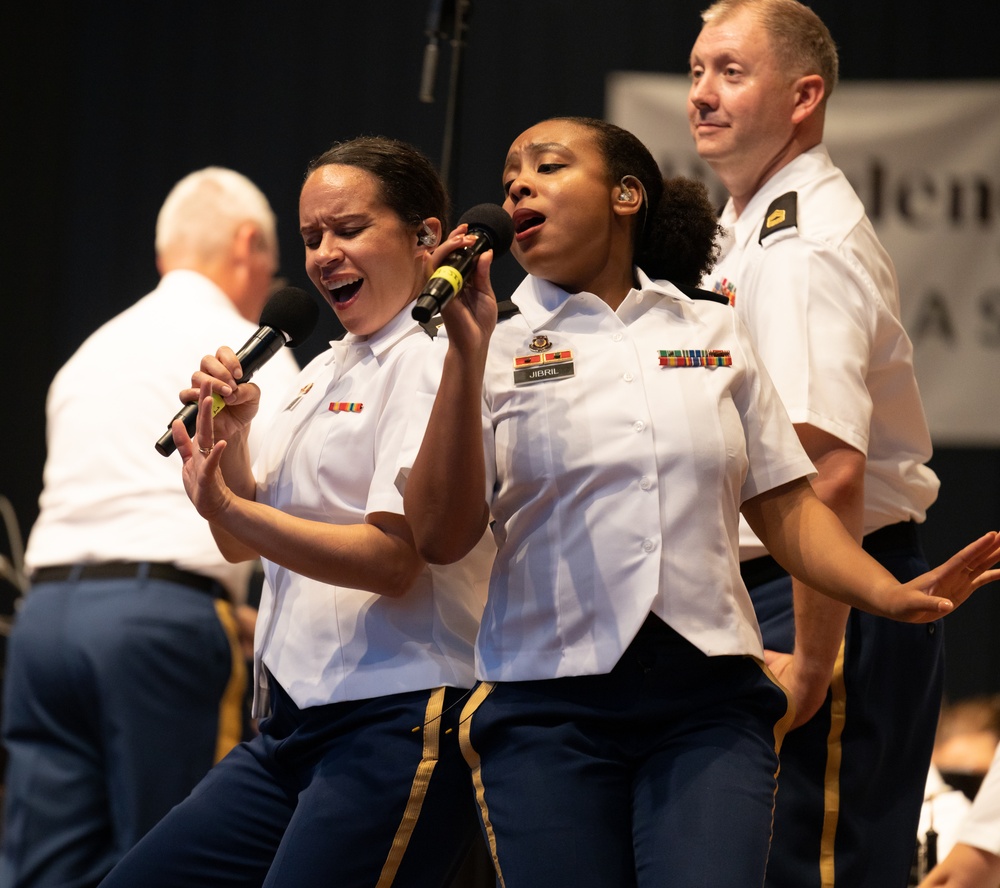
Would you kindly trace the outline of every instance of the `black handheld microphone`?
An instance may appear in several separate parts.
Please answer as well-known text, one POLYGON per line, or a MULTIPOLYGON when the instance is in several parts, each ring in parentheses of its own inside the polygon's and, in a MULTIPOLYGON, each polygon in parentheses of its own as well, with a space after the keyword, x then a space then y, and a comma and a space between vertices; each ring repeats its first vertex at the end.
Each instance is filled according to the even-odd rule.
POLYGON ((476 236, 475 242, 448 255, 441 266, 434 271, 418 297, 411 313, 413 319, 423 324, 428 322, 434 314, 440 312, 463 287, 466 275, 472 272, 480 254, 492 249, 496 258, 503 255, 509 250, 514 236, 514 230, 511 218, 498 204, 485 203, 473 207, 460 218, 459 224, 468 223, 468 235, 476 236))
MULTIPOLYGON (((236 354, 243 372, 240 384, 249 381, 255 372, 284 346, 295 347, 311 334, 317 322, 319 309, 317 303, 302 289, 295 287, 285 287, 272 295, 262 310, 259 329, 241 348, 236 354)), ((171 428, 175 420, 182 419, 189 435, 194 436, 199 403, 195 401, 184 406, 170 421, 166 432, 156 441, 155 450, 164 456, 169 456, 175 449, 171 428)), ((218 413, 226 404, 216 396, 214 413, 218 413)))

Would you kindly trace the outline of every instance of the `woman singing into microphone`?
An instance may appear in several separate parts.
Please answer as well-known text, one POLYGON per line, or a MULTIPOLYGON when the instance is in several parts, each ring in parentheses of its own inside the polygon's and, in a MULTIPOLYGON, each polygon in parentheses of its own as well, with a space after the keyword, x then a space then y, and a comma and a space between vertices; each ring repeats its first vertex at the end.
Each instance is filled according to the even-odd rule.
POLYGON ((764 883, 780 742, 790 717, 786 695, 766 669, 755 615, 739 573, 737 529, 740 510, 786 568, 833 597, 886 616, 917 622, 936 619, 1000 572, 986 569, 998 558, 997 534, 988 534, 933 571, 901 586, 857 545, 808 485, 812 468, 738 318, 729 306, 689 295, 713 260, 714 210, 692 182, 664 181, 652 156, 633 135, 601 120, 553 118, 526 130, 511 145, 503 170, 504 205, 516 227, 514 254, 528 275, 512 297, 520 313, 499 323, 486 262, 443 314, 450 339, 442 377, 425 439, 405 490, 405 513, 424 559, 447 564, 465 555, 491 520, 498 550, 476 652, 478 685, 464 709, 460 731, 500 883, 507 888, 619 888, 662 885, 744 888, 764 883))
POLYGON ((443 569, 422 561, 403 513, 401 489, 420 442, 430 403, 416 394, 436 387, 444 351, 410 316, 412 304, 435 264, 431 254, 447 217, 446 193, 430 162, 410 145, 381 138, 362 138, 336 145, 309 165, 300 197, 300 224, 307 274, 348 332, 306 367, 269 430, 256 464, 251 467, 245 444, 260 396, 255 384, 239 385, 240 367, 229 347, 204 358, 182 400, 202 403, 193 441, 179 420, 174 426, 187 492, 229 560, 262 557, 266 577, 255 635, 256 713, 262 717, 259 736, 235 749, 108 875, 105 888, 224 886, 446 885, 478 830, 471 783, 457 743, 460 706, 473 682, 472 648, 484 601, 492 540, 475 546, 468 557, 443 569), (227 406, 212 421, 212 393, 222 396, 227 406))

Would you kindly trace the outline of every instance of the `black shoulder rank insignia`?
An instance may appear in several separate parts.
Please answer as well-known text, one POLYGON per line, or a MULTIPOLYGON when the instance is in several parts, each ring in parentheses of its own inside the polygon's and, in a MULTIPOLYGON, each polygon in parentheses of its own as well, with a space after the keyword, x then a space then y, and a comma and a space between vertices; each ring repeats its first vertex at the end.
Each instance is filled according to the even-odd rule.
POLYGON ((423 322, 419 322, 419 326, 427 333, 430 338, 436 338, 437 333, 443 325, 443 318, 439 315, 435 315, 423 322))
MULTIPOLYGON (((519 308, 510 299, 498 301, 498 322, 505 320, 519 313, 519 308)), ((431 338, 435 338, 444 323, 443 319, 440 314, 432 316, 428 321, 418 323, 431 338)))
POLYGON ((764 239, 777 231, 797 227, 797 192, 791 191, 775 199, 768 208, 766 216, 759 235, 759 243, 763 243, 764 239))
POLYGON ((498 300, 497 304, 498 310, 498 322, 509 319, 519 313, 519 308, 513 301, 509 299, 498 300))
POLYGON ((717 302, 729 306, 730 302, 724 295, 689 285, 671 282, 683 293, 693 300, 704 300, 717 302))

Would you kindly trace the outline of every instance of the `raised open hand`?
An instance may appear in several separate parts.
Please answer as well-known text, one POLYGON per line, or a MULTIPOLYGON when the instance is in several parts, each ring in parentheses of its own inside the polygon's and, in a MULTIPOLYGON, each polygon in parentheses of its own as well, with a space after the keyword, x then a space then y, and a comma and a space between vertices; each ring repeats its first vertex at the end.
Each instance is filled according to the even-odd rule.
POLYGON ((884 604, 884 615, 906 622, 920 623, 933 621, 957 608, 977 589, 1000 578, 1000 570, 992 568, 1000 559, 1000 534, 992 531, 965 547, 942 564, 898 587, 896 591, 890 589, 884 604))

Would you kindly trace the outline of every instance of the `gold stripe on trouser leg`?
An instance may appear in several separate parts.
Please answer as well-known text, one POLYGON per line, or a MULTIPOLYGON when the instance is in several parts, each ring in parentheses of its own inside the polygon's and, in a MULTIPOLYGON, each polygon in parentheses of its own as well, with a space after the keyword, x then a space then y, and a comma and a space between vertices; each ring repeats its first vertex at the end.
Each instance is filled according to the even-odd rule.
POLYGON ((784 716, 775 724, 774 731, 775 744, 774 748, 776 753, 780 753, 780 749, 784 739, 794 719, 796 712, 793 699, 787 689, 774 675, 764 662, 754 656, 754 660, 772 683, 776 685, 783 693, 786 699, 787 707, 784 716))
POLYGON ((496 841, 485 797, 485 788, 482 780, 480 756, 472 745, 470 735, 472 714, 493 690, 495 682, 480 682, 463 708, 460 720, 460 742, 463 755, 472 772, 473 783, 485 830, 491 856, 500 888, 506 888, 498 858, 496 841))
POLYGON ((839 816, 840 796, 840 773, 842 761, 842 749, 841 738, 846 720, 846 688, 844 680, 844 666, 845 642, 842 641, 834 668, 831 684, 831 696, 830 729, 827 741, 827 759, 824 781, 824 818, 820 854, 821 888, 833 888, 835 881, 835 842, 839 816))
POLYGON ((379 877, 376 888, 387 888, 392 885, 417 822, 421 808, 427 793, 432 773, 439 759, 440 726, 445 696, 444 686, 432 690, 426 709, 423 727, 423 746, 422 757, 414 776, 405 810, 379 877))
MULTIPOLYGON (((783 693, 787 702, 785 715, 774 725, 774 750, 779 756, 778 767, 774 774, 776 790, 780 774, 780 750, 784 739, 794 719, 795 713, 794 701, 786 688, 773 674, 767 665, 757 658, 753 658, 771 682, 775 684, 783 693)), ((774 803, 772 803, 772 814, 770 832, 773 838, 774 826, 774 803)))
POLYGON ((243 712, 247 678, 247 670, 240 643, 236 620, 231 603, 222 599, 215 599, 216 613, 229 641, 231 652, 231 668, 230 677, 220 701, 215 759, 216 763, 226 756, 231 749, 241 741, 243 733, 243 712))

